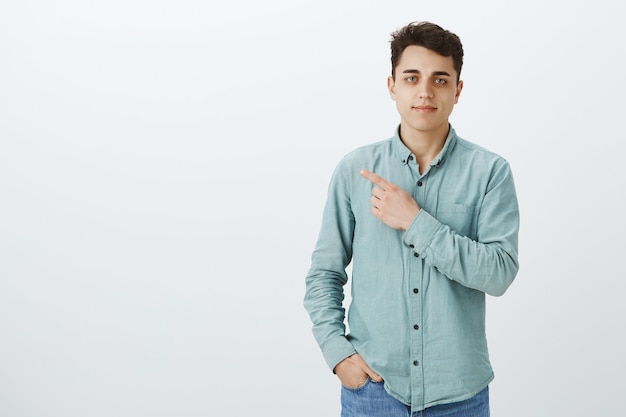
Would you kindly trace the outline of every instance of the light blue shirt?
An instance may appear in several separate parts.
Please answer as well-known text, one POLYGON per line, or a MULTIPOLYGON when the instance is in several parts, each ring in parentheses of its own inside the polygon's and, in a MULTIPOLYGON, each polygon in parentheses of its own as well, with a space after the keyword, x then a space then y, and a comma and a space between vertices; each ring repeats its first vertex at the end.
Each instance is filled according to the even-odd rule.
POLYGON ((434 405, 455 402, 470 398, 488 385, 494 377, 489 359, 485 329, 485 294, 501 296, 513 281, 518 271, 518 243, 519 213, 513 177, 508 163, 502 157, 457 136, 451 126, 443 149, 422 174, 411 151, 401 141, 397 131, 392 138, 353 150, 340 161, 331 179, 320 232, 307 276, 304 303, 313 323, 313 333, 331 370, 345 358, 358 352, 373 370, 383 377, 386 390, 394 397, 417 411, 434 405), (368 169, 412 194, 421 209, 408 229, 403 231, 390 228, 370 212, 373 184, 359 174, 361 169, 368 169), (344 287, 348 281, 347 267, 352 261, 351 300, 348 316, 348 334, 344 322, 344 287))

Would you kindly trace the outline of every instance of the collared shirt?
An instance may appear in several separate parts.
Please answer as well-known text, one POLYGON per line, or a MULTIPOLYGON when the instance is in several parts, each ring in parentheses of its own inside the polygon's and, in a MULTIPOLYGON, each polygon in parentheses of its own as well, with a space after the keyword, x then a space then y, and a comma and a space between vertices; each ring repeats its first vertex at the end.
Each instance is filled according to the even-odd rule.
POLYGON ((494 376, 489 359, 485 329, 485 294, 501 296, 513 281, 518 271, 518 243, 519 213, 513 178, 509 165, 502 157, 457 136, 451 126, 443 149, 421 174, 415 158, 396 133, 392 138, 353 150, 340 161, 331 179, 320 232, 307 276, 304 303, 313 323, 313 333, 331 370, 345 358, 358 352, 372 369, 383 377, 387 392, 416 411, 435 405, 460 401, 471 397, 487 386, 494 376), (392 229, 372 214, 370 201, 373 184, 359 174, 361 169, 368 169, 405 190, 414 197, 421 209, 407 231, 392 229), (347 269, 351 263, 351 300, 348 316, 348 333, 344 323, 344 287, 348 281, 347 269))

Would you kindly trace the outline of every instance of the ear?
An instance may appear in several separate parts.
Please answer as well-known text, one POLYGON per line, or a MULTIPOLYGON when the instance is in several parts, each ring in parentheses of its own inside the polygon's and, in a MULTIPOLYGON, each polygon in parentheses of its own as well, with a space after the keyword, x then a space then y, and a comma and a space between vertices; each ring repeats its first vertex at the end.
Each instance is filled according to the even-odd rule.
POLYGON ((463 87, 463 82, 464 81, 460 80, 457 85, 456 90, 455 99, 454 104, 457 104, 463 87))
POLYGON ((390 95, 391 99, 395 101, 395 82, 392 76, 389 76, 387 79, 387 85, 390 95))

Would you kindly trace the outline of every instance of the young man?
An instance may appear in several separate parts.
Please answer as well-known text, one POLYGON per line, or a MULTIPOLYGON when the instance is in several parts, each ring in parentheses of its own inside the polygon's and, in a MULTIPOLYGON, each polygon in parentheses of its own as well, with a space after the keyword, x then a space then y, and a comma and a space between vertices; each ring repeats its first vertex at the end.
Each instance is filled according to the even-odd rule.
POLYGON ((388 90, 400 114, 400 123, 392 138, 357 149, 342 158, 331 179, 320 233, 306 280, 305 306, 313 323, 313 331, 327 363, 342 383, 342 417, 418 416, 426 408, 426 416, 489 416, 488 385, 494 377, 489 360, 485 332, 485 294, 501 296, 516 277, 519 217, 515 187, 508 163, 497 155, 459 137, 447 120, 462 91, 461 70, 464 52, 459 37, 431 22, 412 23, 391 34, 392 75, 388 79, 388 90), (343 288, 348 279, 346 269, 352 261, 352 300, 348 315, 349 335, 344 327, 343 288))

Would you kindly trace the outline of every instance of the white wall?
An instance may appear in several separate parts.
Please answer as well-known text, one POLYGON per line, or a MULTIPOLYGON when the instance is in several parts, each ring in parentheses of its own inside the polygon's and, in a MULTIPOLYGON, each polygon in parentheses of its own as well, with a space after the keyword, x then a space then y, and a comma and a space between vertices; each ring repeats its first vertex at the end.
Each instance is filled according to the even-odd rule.
POLYGON ((451 120, 460 135, 505 156, 514 170, 522 214, 520 274, 505 297, 489 299, 488 335, 496 378, 491 387, 493 416, 620 416, 621 390, 625 385, 624 296, 624 138, 623 123, 624 11, 619 1, 335 1, 243 0, 219 3, 194 0, 0 1, 0 415, 8 417, 141 416, 333 416, 339 413, 339 382, 325 367, 302 305, 304 279, 317 233, 328 180, 337 160, 353 147, 390 137, 399 119, 386 91, 390 32, 413 20, 432 20, 459 34, 465 46, 464 91, 451 120))

